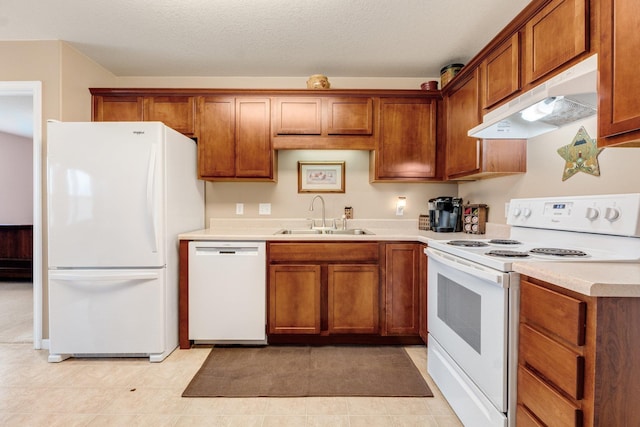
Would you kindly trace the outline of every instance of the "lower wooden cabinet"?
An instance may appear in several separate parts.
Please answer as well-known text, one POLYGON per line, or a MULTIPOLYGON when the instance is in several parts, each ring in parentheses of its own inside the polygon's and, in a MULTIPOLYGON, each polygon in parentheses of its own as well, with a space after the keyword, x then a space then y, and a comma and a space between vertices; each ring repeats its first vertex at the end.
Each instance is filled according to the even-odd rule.
POLYGON ((268 317, 268 333, 273 334, 377 334, 379 329, 379 270, 378 263, 379 253, 378 244, 365 242, 349 243, 291 242, 287 243, 274 242, 269 244, 268 317))
POLYGON ((345 333, 354 334, 374 334, 379 332, 379 274, 377 265, 337 264, 328 266, 328 333, 333 334, 345 333))
POLYGON ((321 267, 317 265, 272 265, 269 270, 269 310, 269 333, 302 334, 319 334, 321 330, 321 314, 320 310, 321 286, 321 267))
POLYGON ((290 335, 334 337, 345 336, 367 336, 390 340, 410 338, 411 343, 420 344, 420 331, 426 336, 426 325, 421 329, 421 319, 426 319, 426 313, 421 313, 421 295, 426 297, 426 293, 419 288, 426 285, 426 272, 422 252, 423 245, 416 243, 348 242, 270 242, 268 252, 269 273, 268 282, 268 332, 272 337, 290 335))
POLYGON ((640 407, 637 403, 638 383, 640 372, 640 331, 634 326, 640 324, 640 299, 620 297, 590 297, 529 277, 521 276, 521 289, 517 394, 517 426, 619 426, 636 425, 640 417, 640 407))
POLYGON ((420 261, 424 255, 421 251, 421 245, 414 243, 387 243, 385 247, 384 278, 385 317, 384 330, 384 335, 418 335, 420 331, 420 261))

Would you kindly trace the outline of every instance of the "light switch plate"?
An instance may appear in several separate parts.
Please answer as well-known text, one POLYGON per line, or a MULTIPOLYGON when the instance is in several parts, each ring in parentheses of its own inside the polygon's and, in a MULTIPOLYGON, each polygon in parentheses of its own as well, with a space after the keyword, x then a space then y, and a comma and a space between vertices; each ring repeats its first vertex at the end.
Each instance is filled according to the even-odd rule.
POLYGON ((236 214, 239 215, 243 215, 244 213, 244 204, 242 203, 236 203, 236 214))
POLYGON ((259 206, 259 215, 271 215, 271 204, 269 203, 260 203, 259 206))

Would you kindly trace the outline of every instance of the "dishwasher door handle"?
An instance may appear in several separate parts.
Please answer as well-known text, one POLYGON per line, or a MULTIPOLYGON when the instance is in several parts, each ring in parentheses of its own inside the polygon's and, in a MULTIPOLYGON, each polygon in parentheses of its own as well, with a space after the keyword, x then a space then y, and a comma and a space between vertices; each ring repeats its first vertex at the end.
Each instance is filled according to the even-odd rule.
POLYGON ((251 255, 256 256, 259 254, 259 247, 232 247, 234 248, 222 247, 198 246, 195 249, 195 254, 196 256, 200 255, 209 256, 215 255, 224 256, 232 255, 243 256, 251 255))

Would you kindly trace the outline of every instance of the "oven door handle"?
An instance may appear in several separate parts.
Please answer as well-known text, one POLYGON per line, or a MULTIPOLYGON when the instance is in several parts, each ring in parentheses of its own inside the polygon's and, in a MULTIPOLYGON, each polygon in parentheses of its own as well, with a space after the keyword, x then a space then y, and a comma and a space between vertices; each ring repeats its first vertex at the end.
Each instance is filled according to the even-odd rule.
POLYGON ((478 264, 467 261, 458 257, 447 254, 441 251, 430 248, 426 248, 424 251, 427 256, 434 261, 436 261, 456 270, 464 272, 471 275, 485 280, 505 288, 508 287, 508 280, 505 280, 506 273, 484 267, 478 264))

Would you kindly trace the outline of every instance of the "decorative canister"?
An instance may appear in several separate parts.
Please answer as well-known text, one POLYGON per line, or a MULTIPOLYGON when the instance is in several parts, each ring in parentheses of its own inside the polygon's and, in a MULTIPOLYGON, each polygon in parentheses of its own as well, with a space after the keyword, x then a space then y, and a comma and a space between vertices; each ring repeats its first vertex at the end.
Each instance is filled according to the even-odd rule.
POLYGON ((421 88, 422 90, 433 91, 438 90, 438 82, 435 80, 431 80, 429 81, 424 82, 421 84, 421 88))
POLYGON ((464 64, 458 63, 453 63, 455 64, 450 64, 446 66, 441 69, 441 87, 444 87, 448 82, 452 80, 455 75, 463 68, 464 64))
POLYGON ((325 75, 319 74, 314 75, 310 76, 307 82, 307 89, 330 89, 330 83, 328 79, 325 75))

